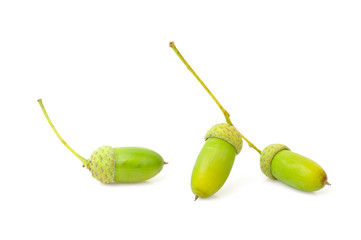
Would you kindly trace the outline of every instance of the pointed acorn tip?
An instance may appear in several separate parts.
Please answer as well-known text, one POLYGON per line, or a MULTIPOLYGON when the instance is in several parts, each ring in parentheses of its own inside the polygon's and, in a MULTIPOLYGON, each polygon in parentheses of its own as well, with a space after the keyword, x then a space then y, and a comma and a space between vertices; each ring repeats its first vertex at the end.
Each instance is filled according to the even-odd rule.
POLYGON ((194 201, 195 201, 200 197, 197 195, 195 195, 195 197, 194 201))
POLYGON ((163 161, 163 164, 170 164, 167 162, 163 161))
POLYGON ((325 185, 327 185, 331 186, 331 185, 326 179, 325 185))

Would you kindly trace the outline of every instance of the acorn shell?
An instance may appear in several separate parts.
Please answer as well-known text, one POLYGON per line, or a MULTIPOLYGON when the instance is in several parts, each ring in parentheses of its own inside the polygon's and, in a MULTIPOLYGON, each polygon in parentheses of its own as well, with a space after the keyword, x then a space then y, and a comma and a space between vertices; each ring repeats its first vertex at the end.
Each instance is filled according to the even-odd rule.
POLYGON ((108 184, 113 182, 114 181, 115 169, 115 156, 113 148, 110 146, 102 146, 93 152, 89 160, 89 165, 88 167, 91 172, 93 177, 103 183, 104 183, 108 184))
POLYGON ((288 150, 282 150, 275 155, 272 161, 271 167, 272 175, 278 180, 294 188, 304 191, 315 191, 319 190, 324 187, 327 182, 327 177, 326 173, 322 168, 322 167, 312 160, 306 157, 288 150))
POLYGON ((198 156, 192 172, 191 180, 191 184, 192 192, 197 196, 204 198, 208 197, 214 194, 223 186, 227 179, 231 171, 236 155, 236 149, 230 144, 226 141, 222 139, 212 137, 207 139, 202 148, 198 156))
POLYGON ((211 129, 209 129, 205 136, 205 140, 206 140, 213 137, 221 139, 229 143, 236 149, 236 153, 238 154, 241 152, 243 144, 242 137, 241 133, 233 126, 229 125, 225 123, 220 123, 222 124, 218 124, 214 125, 211 129))
POLYGON ((164 163, 163 158, 156 152, 146 148, 138 147, 113 147, 115 158, 115 169, 114 182, 125 182, 129 183, 140 182, 147 180, 155 176, 162 170, 164 163))

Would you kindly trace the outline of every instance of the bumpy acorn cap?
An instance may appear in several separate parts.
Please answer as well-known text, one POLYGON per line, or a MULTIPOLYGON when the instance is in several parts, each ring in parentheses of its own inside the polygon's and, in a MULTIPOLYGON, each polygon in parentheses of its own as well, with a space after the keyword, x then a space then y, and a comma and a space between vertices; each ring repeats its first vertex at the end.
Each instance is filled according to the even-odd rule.
POLYGON ((115 157, 113 148, 109 146, 102 146, 93 152, 89 160, 89 167, 88 167, 91 172, 93 177, 103 183, 104 183, 108 184, 113 182, 114 181, 115 169, 115 157))
POLYGON ((241 133, 233 126, 229 125, 225 123, 220 123, 222 124, 218 124, 214 125, 210 130, 209 129, 205 136, 205 140, 212 137, 218 138, 223 140, 231 144, 236 150, 237 154, 239 154, 242 148, 243 142, 241 133))
POLYGON ((287 146, 280 144, 272 144, 268 146, 261 152, 260 161, 260 166, 263 173, 267 176, 272 179, 276 179, 275 178, 272 174, 271 169, 271 163, 275 155, 279 152, 283 150, 290 150, 287 146))

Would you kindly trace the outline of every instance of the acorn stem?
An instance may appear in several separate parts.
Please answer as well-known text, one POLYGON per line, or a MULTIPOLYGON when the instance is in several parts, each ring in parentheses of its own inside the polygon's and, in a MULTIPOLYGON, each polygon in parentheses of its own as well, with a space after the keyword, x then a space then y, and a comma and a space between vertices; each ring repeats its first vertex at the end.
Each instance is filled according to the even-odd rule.
POLYGON ((39 104, 48 122, 55 133, 60 140, 75 156, 81 160, 85 167, 89 165, 88 160, 82 157, 69 146, 60 135, 54 126, 49 117, 46 111, 41 99, 38 99, 39 104))
POLYGON ((230 115, 223 107, 212 93, 200 78, 191 67, 183 57, 179 51, 176 47, 174 43, 175 42, 170 42, 169 45, 174 51, 176 54, 181 60, 185 65, 187 68, 194 76, 204 88, 216 103, 223 113, 225 117, 226 121, 229 125, 233 126, 233 125, 230 119, 230 115))
POLYGON ((247 142, 249 146, 255 150, 260 154, 261 154, 261 150, 260 150, 251 142, 245 137, 241 134, 243 139, 247 142))
MULTIPOLYGON (((223 113, 225 117, 227 124, 233 126, 233 124, 230 119, 230 115, 224 108, 212 93, 200 78, 191 67, 184 58, 176 47, 173 41, 172 40, 169 44, 169 48, 170 46, 174 51, 176 54, 185 65, 187 68, 194 76, 204 88, 216 103, 223 113)), ((241 134, 243 139, 247 142, 250 147, 254 149, 259 153, 261 153, 261 152, 257 147, 241 134)))

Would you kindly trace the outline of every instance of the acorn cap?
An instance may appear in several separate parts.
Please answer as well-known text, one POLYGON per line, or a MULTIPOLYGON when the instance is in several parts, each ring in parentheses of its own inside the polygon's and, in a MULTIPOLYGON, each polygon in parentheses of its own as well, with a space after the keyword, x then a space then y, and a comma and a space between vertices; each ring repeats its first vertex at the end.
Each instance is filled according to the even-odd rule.
POLYGON ((271 168, 271 163, 275 155, 279 152, 283 150, 290 150, 287 146, 280 144, 270 144, 272 145, 268 145, 261 153, 260 160, 260 166, 263 173, 267 176, 272 179, 277 179, 272 175, 271 168))
POLYGON ((205 136, 205 140, 212 137, 218 138, 223 140, 231 144, 236 150, 237 154, 239 154, 242 148, 243 142, 241 133, 233 126, 229 125, 225 123, 220 123, 222 124, 218 124, 214 125, 210 130, 209 129, 205 136))
POLYGON ((102 146, 93 152, 89 160, 89 167, 88 167, 91 172, 93 177, 103 183, 104 183, 108 184, 113 182, 114 181, 115 169, 115 157, 113 148, 109 146, 102 146))

